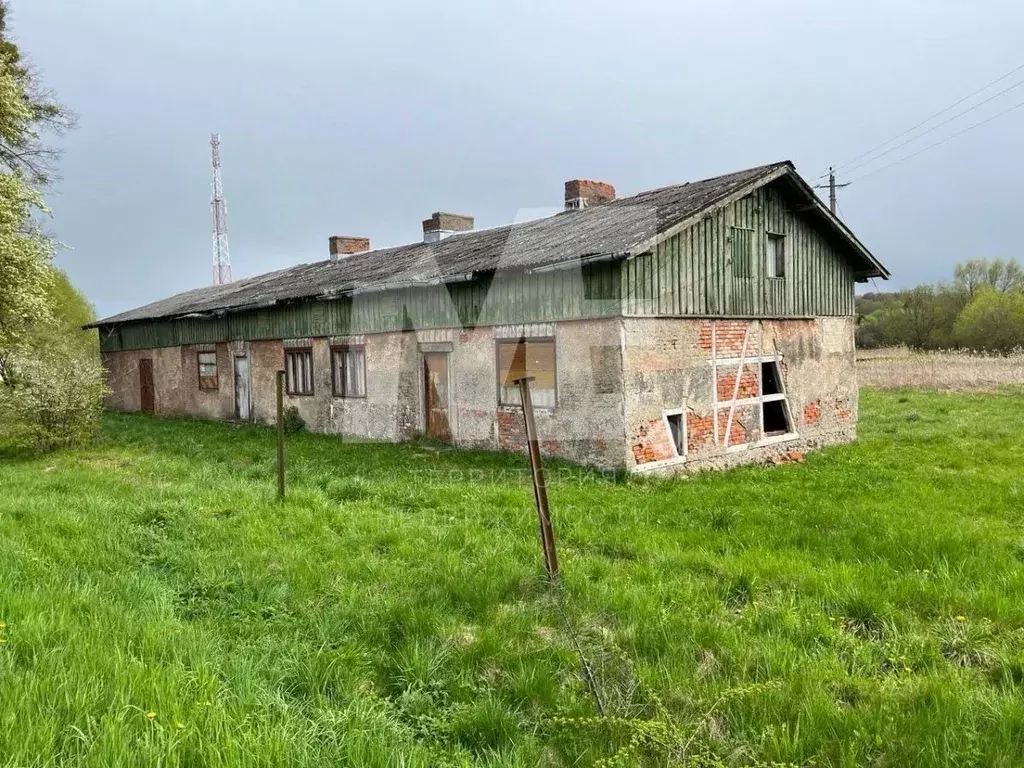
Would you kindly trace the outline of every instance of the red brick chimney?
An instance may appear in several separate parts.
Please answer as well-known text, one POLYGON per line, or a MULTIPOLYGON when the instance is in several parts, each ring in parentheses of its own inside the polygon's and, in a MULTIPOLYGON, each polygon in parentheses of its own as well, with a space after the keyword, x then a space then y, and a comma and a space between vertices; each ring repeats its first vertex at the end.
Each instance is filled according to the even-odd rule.
POLYGON ((580 179, 565 181, 565 191, 564 198, 566 210, 586 208, 593 207, 611 201, 615 199, 615 190, 612 185, 604 182, 580 179))
POLYGON ((370 242, 369 238, 337 235, 329 236, 329 247, 330 257, 332 261, 336 261, 358 253, 364 252, 370 250, 370 242))
POLYGON ((455 233, 472 230, 474 225, 474 218, 470 216, 444 212, 436 212, 428 219, 422 221, 423 232, 423 239, 425 243, 437 242, 455 233))

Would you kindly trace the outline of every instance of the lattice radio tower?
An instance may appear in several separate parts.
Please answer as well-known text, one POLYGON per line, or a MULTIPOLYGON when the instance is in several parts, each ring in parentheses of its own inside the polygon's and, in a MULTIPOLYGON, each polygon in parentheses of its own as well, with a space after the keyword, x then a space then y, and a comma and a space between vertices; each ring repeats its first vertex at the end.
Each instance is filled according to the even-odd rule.
POLYGON ((219 285, 228 283, 232 281, 227 229, 226 206, 223 195, 221 175, 220 150, 220 138, 218 133, 211 133, 211 146, 213 173, 211 204, 213 223, 213 285, 219 285))

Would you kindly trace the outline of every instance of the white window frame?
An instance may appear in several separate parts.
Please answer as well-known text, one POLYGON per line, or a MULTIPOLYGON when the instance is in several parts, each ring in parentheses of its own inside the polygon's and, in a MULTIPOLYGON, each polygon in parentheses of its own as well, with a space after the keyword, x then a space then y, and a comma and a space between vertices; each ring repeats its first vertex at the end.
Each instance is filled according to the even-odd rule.
POLYGON ((674 440, 672 441, 674 458, 678 458, 684 461, 687 459, 688 433, 686 413, 688 409, 682 408, 663 410, 663 422, 669 436, 671 438, 673 433, 669 418, 675 416, 680 416, 680 433, 681 453, 679 447, 674 440))
POLYGON ((766 279, 785 279, 786 275, 786 238, 784 234, 772 232, 766 232, 765 241, 765 262, 764 266, 766 279), (777 253, 771 253, 767 243, 776 242, 781 250, 781 254, 777 253), (782 269, 780 274, 778 269, 780 254, 781 258, 782 269))

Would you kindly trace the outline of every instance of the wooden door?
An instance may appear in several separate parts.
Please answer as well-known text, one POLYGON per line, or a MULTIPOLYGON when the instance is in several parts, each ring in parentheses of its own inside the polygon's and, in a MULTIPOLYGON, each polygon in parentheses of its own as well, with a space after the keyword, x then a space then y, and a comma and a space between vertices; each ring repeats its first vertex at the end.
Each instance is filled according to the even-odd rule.
POLYGON ((425 390, 424 394, 426 433, 428 438, 447 442, 451 440, 451 433, 449 421, 449 376, 448 353, 440 352, 428 352, 423 354, 424 364, 424 380, 425 390))
POLYGON ((238 420, 248 421, 251 417, 251 403, 249 365, 248 356, 235 356, 234 361, 235 401, 235 415, 238 420))
POLYGON ((138 364, 140 388, 141 411, 147 413, 155 413, 155 398, 152 361, 151 359, 140 359, 138 364))

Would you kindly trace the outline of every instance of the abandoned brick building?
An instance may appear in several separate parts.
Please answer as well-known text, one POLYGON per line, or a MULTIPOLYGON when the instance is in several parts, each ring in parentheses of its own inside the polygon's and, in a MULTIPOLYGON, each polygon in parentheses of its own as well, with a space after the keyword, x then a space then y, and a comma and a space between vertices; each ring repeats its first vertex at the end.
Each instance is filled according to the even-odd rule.
POLYGON ((548 218, 476 232, 471 217, 438 212, 424 222, 422 243, 372 250, 366 237, 330 237, 330 259, 192 291, 96 322, 111 389, 108 404, 113 409, 221 419, 274 420, 277 370, 286 370, 286 403, 296 406, 311 429, 349 436, 396 441, 421 433, 462 446, 519 450, 525 441, 514 379, 530 374, 539 434, 545 453, 594 466, 677 471, 729 465, 854 439, 858 404, 853 339, 854 283, 889 273, 824 205, 788 161, 617 199, 609 184, 579 180, 565 183, 565 211, 548 218))

